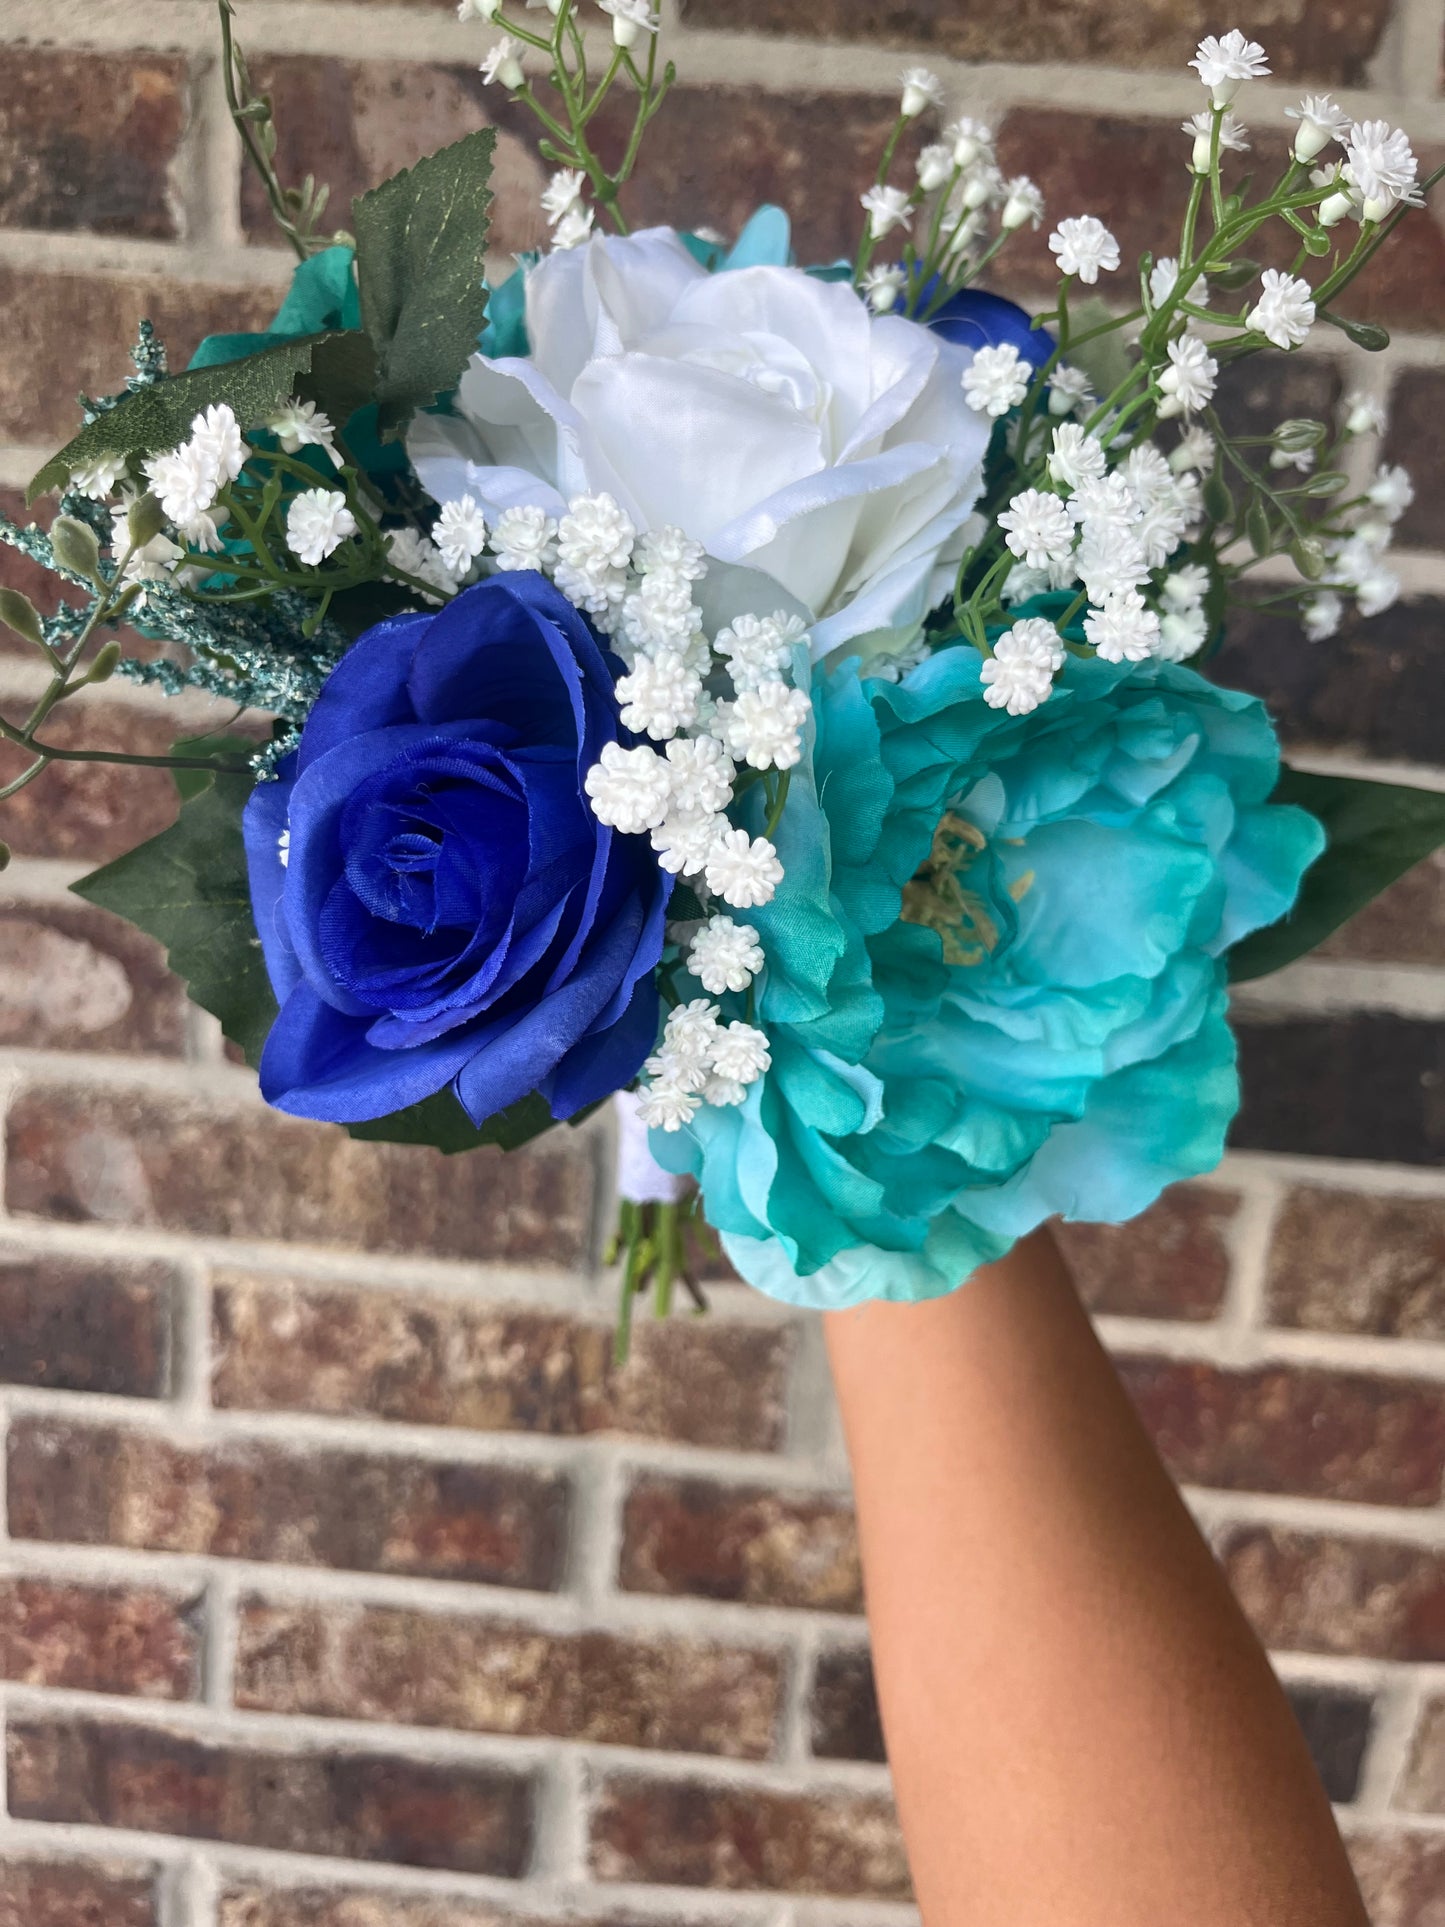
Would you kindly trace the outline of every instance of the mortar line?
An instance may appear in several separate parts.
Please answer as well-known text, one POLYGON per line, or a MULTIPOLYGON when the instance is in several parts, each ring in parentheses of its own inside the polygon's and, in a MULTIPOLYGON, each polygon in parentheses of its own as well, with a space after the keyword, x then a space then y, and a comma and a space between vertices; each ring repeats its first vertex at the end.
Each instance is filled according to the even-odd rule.
POLYGON ((1403 1670, 1391 1677, 1378 1698, 1354 1806, 1361 1818, 1375 1819, 1392 1811, 1395 1792, 1403 1779, 1417 1722, 1426 1693, 1420 1674, 1403 1670))

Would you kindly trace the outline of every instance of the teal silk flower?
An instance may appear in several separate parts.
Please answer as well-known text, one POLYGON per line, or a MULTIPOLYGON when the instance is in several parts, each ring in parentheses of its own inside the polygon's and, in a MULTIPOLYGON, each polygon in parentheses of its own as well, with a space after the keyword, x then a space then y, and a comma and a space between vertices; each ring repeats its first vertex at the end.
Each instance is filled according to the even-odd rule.
POLYGON ((813 756, 796 770, 778 841, 786 878, 772 903, 751 913, 770 961, 756 1012, 771 1041, 772 1067, 736 1109, 705 1108, 685 1131, 650 1134, 653 1154, 668 1169, 693 1173, 734 1266, 754 1285, 788 1302, 834 1308, 873 1298, 916 1300, 944 1294, 1048 1217, 1118 1222, 1142 1211, 1169 1182, 1213 1168, 1239 1101, 1233 1040, 1226 1021, 1225 953, 1244 935, 1285 915, 1325 838, 1306 812, 1268 804, 1280 761, 1274 732, 1261 704, 1174 665, 1071 659, 1047 705, 1019 719, 984 703, 980 656, 970 647, 944 648, 896 684, 860 677, 856 661, 815 680, 813 756))

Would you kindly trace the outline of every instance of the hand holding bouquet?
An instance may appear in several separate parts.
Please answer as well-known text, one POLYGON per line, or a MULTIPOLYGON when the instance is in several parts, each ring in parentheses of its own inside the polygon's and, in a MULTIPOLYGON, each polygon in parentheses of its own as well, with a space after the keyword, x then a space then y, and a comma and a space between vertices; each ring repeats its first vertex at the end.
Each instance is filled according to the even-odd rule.
POLYGON ((48 619, 7 591, 0 615, 45 657, 50 682, 29 715, 0 725, 20 761, 11 791, 68 756, 45 732, 55 706, 108 674, 227 698, 239 715, 229 736, 176 746, 179 823, 77 887, 161 937, 191 991, 257 1063, 263 1095, 285 1111, 448 1150, 519 1143, 616 1098, 622 1155, 623 1322, 644 1285, 665 1309, 706 1224, 744 1277, 782 1299, 824 1306, 941 1295, 1049 1216, 1120 1220, 1218 1160, 1238 1098, 1226 984, 1297 957, 1445 836, 1439 797, 1284 770, 1266 712, 1207 673, 1236 602, 1295 603, 1306 647, 1327 645, 1347 598, 1374 615, 1399 592, 1385 553, 1411 488, 1402 470, 1359 471, 1373 406, 1352 399, 1339 423, 1285 419, 1265 438, 1230 437, 1213 405, 1229 364, 1336 326, 1367 351, 1385 338, 1335 305, 1424 191, 1406 135, 1307 97, 1284 173, 1264 188, 1241 174, 1240 91, 1268 62, 1238 31, 1199 45, 1204 104, 1181 132, 1178 230, 1135 265, 1088 210, 1066 210, 1048 236, 1060 283, 1035 315, 982 286, 1012 236, 1048 218, 1033 182, 1001 177, 986 126, 938 119, 938 81, 910 69, 849 260, 798 266, 781 210, 761 208, 736 239, 627 225, 627 185, 672 80, 647 0, 550 0, 544 29, 484 0, 460 8, 503 29, 482 71, 536 114, 553 175, 542 201, 552 244, 489 285, 485 249, 492 134, 482 130, 358 200, 350 235, 323 236, 324 195, 279 181, 269 105, 254 95, 221 5, 232 113, 300 265, 270 334, 213 338, 178 376, 147 329, 124 394, 87 404, 83 428, 32 484, 63 495, 52 527, 0 531, 77 591, 48 619), (596 151, 594 115, 621 88, 635 108, 619 153, 596 151), (162 646, 125 657, 123 623, 162 646))

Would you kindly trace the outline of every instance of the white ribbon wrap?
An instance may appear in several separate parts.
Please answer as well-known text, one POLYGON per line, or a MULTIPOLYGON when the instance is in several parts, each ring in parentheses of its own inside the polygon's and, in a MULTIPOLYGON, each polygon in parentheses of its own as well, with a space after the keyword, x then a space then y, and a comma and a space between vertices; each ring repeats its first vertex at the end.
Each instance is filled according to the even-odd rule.
POLYGON ((637 1093, 619 1089, 613 1100, 617 1123, 617 1191, 623 1200, 640 1204, 676 1202, 683 1195, 685 1179, 664 1170, 650 1154, 648 1129, 639 1116, 637 1093))

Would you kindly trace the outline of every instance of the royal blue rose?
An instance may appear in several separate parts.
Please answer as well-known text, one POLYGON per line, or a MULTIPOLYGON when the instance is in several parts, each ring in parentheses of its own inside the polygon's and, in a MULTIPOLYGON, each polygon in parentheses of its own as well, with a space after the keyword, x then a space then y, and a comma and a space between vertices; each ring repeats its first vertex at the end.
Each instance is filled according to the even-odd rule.
POLYGON ((619 836, 592 817, 582 779, 605 743, 625 737, 614 692, 616 666, 573 606, 538 573, 501 574, 465 591, 440 612, 389 619, 362 636, 330 676, 278 781, 256 787, 244 823, 254 915, 280 1011, 260 1059, 261 1091, 279 1109, 324 1120, 359 1121, 393 1114, 450 1084, 477 1124, 531 1093, 541 1093, 558 1119, 573 1115, 628 1082, 653 1044, 658 1018, 655 980, 670 884, 644 838, 619 836))

